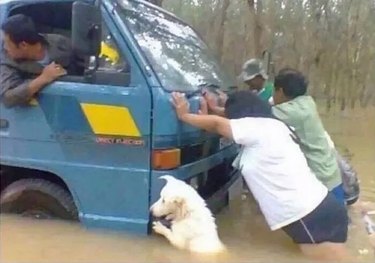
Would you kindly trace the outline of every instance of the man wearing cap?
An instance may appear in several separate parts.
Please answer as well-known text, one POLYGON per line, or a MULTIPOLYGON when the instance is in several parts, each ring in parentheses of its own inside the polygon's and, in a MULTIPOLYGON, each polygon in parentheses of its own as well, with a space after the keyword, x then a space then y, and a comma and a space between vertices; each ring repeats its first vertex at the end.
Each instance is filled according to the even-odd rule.
MULTIPOLYGON (((263 67, 262 61, 258 59, 250 59, 244 63, 242 68, 242 72, 239 76, 240 80, 247 84, 250 90, 257 93, 258 96, 263 100, 268 102, 273 106, 273 93, 274 87, 272 82, 268 81, 268 77, 263 67)), ((211 112, 217 115, 224 116, 224 105, 227 98, 226 94, 222 92, 218 89, 216 93, 219 93, 219 98, 209 92, 205 92, 205 98, 208 104, 208 106, 211 112)))
POLYGON ((50 83, 62 76, 66 74, 83 74, 83 67, 79 66, 77 59, 73 54, 70 41, 68 38, 58 35, 42 35, 37 32, 36 27, 32 19, 24 15, 19 14, 9 17, 1 27, 3 38, 3 49, 0 55, 0 82, 1 86, 0 95, 2 103, 7 107, 11 107, 25 105, 41 90, 50 83))
POLYGON ((251 59, 247 61, 243 65, 241 74, 239 77, 244 83, 248 85, 249 89, 257 93, 262 100, 270 102, 272 105, 273 84, 271 82, 267 81, 268 77, 263 67, 262 61, 258 59, 251 59))

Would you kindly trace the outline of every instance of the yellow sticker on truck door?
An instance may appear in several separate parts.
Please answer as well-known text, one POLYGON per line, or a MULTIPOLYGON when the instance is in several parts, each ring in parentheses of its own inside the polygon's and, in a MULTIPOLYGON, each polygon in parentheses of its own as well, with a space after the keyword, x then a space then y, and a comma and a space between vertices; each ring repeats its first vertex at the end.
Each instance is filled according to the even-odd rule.
POLYGON ((98 135, 128 136, 129 137, 140 137, 141 135, 139 130, 132 116, 132 115, 127 107, 119 106, 85 103, 81 103, 81 107, 94 133, 98 135))

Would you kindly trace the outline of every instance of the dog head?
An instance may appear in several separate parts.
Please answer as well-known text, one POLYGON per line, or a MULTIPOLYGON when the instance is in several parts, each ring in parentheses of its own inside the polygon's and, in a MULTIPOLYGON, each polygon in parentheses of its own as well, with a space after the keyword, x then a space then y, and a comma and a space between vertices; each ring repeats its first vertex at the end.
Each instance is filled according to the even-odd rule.
POLYGON ((160 177, 165 180, 166 180, 166 184, 161 191, 159 200, 152 205, 150 209, 153 216, 158 217, 166 217, 167 219, 177 221, 185 218, 188 213, 200 208, 206 206, 205 202, 193 188, 189 185, 184 182, 173 177, 168 175, 160 177))

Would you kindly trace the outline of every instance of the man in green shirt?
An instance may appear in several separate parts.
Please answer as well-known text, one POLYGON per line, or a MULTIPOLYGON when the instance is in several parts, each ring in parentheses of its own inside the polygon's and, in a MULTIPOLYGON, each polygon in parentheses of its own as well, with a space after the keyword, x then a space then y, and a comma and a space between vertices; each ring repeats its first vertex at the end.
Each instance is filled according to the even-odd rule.
POLYGON ((263 67, 262 61, 258 59, 251 59, 247 61, 243 65, 241 74, 239 77, 249 88, 251 90, 257 93, 257 94, 262 100, 270 102, 272 105, 272 96, 274 87, 272 82, 268 81, 268 77, 263 67))
MULTIPOLYGON (((253 59, 246 62, 243 67, 243 71, 240 77, 253 90, 257 92, 259 97, 275 105, 273 108, 273 114, 279 119, 284 122, 289 126, 293 128, 300 141, 300 146, 305 155, 311 169, 317 177, 336 197, 340 201, 345 203, 345 196, 339 167, 337 163, 335 150, 330 147, 326 132, 321 121, 314 101, 311 97, 306 95, 307 87, 307 81, 301 73, 292 69, 285 69, 280 71, 275 81, 275 91, 272 83, 266 81, 267 77, 262 67, 262 63, 259 60, 253 59)), ((205 96, 210 110, 215 114, 224 116, 224 109, 222 105, 226 102, 226 95, 220 92, 221 96, 219 96, 220 103, 212 96, 208 94, 205 96)))
POLYGON ((295 133, 299 138, 299 142, 301 149, 305 155, 310 168, 321 182, 336 196, 339 201, 345 203, 344 193, 340 171, 336 160, 335 151, 331 148, 327 139, 326 133, 321 120, 315 103, 312 97, 306 94, 308 83, 304 76, 296 70, 290 69, 280 70, 280 72, 275 79, 275 89, 273 95, 273 100, 275 105, 273 108, 273 114, 278 118, 294 129, 295 133))

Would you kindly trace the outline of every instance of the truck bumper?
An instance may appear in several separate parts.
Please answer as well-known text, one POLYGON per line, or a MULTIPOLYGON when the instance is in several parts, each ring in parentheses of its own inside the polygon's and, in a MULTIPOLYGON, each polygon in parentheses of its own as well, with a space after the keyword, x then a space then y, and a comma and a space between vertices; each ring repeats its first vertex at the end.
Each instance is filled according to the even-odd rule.
POLYGON ((230 198, 230 194, 237 195, 241 193, 236 192, 231 194, 231 190, 234 191, 238 191, 237 187, 232 189, 232 188, 235 184, 241 178, 241 174, 239 170, 236 170, 231 176, 228 182, 224 185, 210 197, 206 200, 207 205, 210 210, 214 213, 218 213, 223 208, 228 205, 229 200, 230 198))

